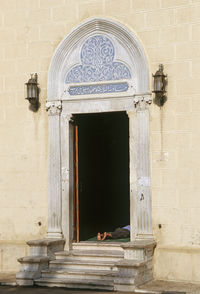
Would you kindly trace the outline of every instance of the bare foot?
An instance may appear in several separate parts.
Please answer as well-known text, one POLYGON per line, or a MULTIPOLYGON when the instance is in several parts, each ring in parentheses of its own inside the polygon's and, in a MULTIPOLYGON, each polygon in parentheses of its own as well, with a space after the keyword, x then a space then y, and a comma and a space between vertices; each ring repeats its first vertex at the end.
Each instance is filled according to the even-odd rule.
POLYGON ((105 233, 104 231, 103 238, 101 239, 102 241, 106 239, 107 235, 106 231, 105 233))
POLYGON ((97 235, 97 240, 100 241, 101 240, 101 236, 100 231, 97 235))

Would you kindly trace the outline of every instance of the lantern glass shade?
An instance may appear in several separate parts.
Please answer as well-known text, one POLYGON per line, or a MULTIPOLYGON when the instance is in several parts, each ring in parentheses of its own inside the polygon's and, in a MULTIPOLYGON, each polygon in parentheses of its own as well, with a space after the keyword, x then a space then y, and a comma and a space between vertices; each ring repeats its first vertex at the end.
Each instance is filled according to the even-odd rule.
POLYGON ((161 75, 157 75, 156 77, 155 75, 154 82, 154 91, 157 92, 161 92, 163 89, 163 85, 162 76, 161 75))
POLYGON ((30 103, 34 104, 37 103, 38 96, 37 75, 36 73, 34 76, 32 74, 31 77, 26 85, 27 91, 27 95, 26 99, 28 99, 30 103))

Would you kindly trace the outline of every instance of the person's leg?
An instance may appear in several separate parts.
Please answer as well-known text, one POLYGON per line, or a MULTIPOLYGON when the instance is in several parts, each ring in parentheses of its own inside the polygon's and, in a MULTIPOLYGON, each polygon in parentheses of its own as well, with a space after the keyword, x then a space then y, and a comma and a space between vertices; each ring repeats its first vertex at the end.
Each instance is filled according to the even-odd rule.
POLYGON ((127 238, 130 236, 130 231, 126 229, 122 228, 117 228, 114 232, 110 233, 112 234, 112 238, 114 239, 118 239, 127 238))

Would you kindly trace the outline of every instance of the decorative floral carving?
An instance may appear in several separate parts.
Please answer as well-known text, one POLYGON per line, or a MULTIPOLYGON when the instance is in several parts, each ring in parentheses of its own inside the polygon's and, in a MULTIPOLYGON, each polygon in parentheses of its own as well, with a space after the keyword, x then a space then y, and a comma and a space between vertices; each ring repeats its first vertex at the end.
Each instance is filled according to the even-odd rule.
POLYGON ((59 115, 61 111, 62 107, 61 101, 54 101, 50 102, 47 102, 46 105, 46 111, 48 111, 48 115, 59 115))
POLYGON ((131 75, 130 71, 126 65, 121 62, 115 62, 114 60, 115 50, 113 45, 111 41, 108 37, 100 35, 96 35, 91 37, 83 44, 80 55, 81 61, 81 65, 74 66, 68 73, 66 77, 66 83, 80 83, 89 82, 106 81, 115 80, 130 79, 131 75))
POLYGON ((137 106, 138 110, 143 110, 147 108, 147 104, 151 104, 152 103, 152 99, 150 95, 146 96, 136 96, 133 101, 135 105, 136 108, 137 106))

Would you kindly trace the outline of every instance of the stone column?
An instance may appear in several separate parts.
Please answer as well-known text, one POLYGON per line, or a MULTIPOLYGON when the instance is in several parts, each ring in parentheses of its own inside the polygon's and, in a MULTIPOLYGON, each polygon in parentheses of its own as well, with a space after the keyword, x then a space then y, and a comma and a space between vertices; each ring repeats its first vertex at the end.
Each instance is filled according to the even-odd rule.
POLYGON ((135 96, 134 102, 136 107, 137 117, 137 238, 152 238, 152 220, 151 213, 152 209, 151 204, 150 176, 150 165, 149 142, 149 104, 151 104, 151 95, 146 95, 144 96, 135 96))
POLYGON ((61 101, 54 101, 46 103, 46 108, 48 112, 49 120, 49 166, 48 189, 48 227, 47 238, 62 238, 61 220, 62 216, 61 205, 61 153, 60 130, 60 115, 62 107, 61 101))

